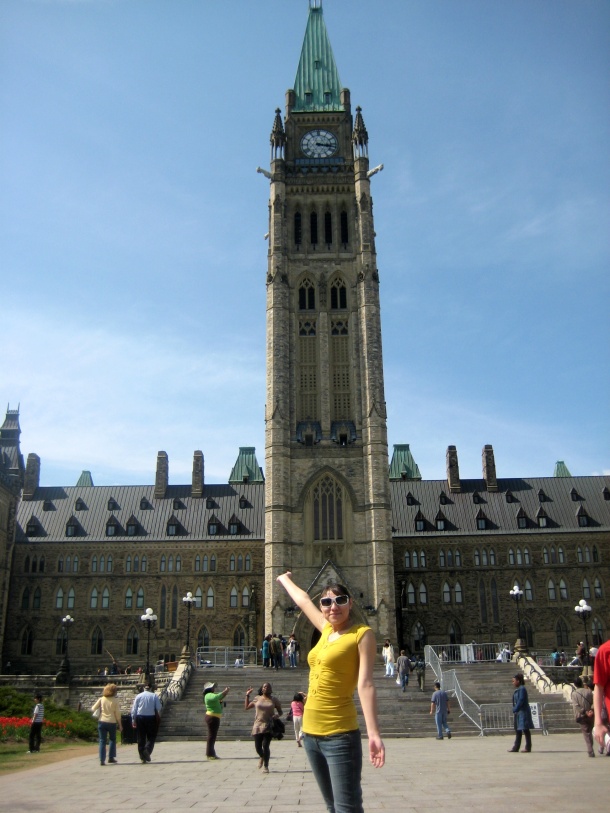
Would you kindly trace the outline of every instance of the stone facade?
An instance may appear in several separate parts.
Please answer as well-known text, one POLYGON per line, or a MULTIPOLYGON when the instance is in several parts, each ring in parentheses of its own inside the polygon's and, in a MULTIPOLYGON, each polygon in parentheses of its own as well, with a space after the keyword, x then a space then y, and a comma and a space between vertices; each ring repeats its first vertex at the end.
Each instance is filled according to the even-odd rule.
POLYGON ((153 486, 95 487, 87 474, 73 487, 40 486, 40 458, 30 453, 25 471, 19 450, 19 415, 10 409, 0 435, 0 626, 3 668, 10 660, 13 671, 55 673, 65 645, 60 619, 68 612, 76 619, 70 631, 70 659, 74 671, 95 671, 114 657, 123 665, 145 665, 146 636, 139 617, 151 606, 159 618, 151 637, 151 659, 175 660, 186 641, 187 614, 181 598, 190 590, 200 603, 191 613, 191 644, 259 646, 265 632, 296 633, 305 654, 314 630, 275 582, 278 574, 289 569, 314 600, 329 580, 344 582, 355 597, 355 617, 370 624, 379 638, 387 636, 416 652, 426 643, 515 640, 517 611, 508 593, 516 581, 523 588, 523 633, 531 646, 573 649, 584 632, 573 608, 583 596, 594 607, 588 630, 592 639, 606 639, 610 625, 610 477, 571 478, 564 466, 555 478, 499 478, 491 445, 482 450, 482 479, 461 480, 456 447, 447 448, 447 480, 423 481, 407 445, 396 445, 391 463, 388 458, 379 289, 371 181, 381 167, 369 168, 368 135, 360 107, 352 114, 350 91, 341 86, 319 6, 312 6, 295 86, 287 92, 285 117, 277 109, 272 128, 270 170, 259 170, 270 180, 267 288, 265 482, 251 447, 242 447, 227 484, 206 484, 202 451, 194 451, 192 484, 169 486, 169 456, 159 451, 153 486), (17 494, 23 486, 22 499, 15 522, 17 494))

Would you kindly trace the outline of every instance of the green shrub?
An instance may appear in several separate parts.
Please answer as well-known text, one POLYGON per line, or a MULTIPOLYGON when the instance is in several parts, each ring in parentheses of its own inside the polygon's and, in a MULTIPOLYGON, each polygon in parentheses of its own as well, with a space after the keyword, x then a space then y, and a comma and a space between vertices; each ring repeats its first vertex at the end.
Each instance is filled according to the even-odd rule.
MULTIPOLYGON (((47 698, 43 700, 45 709, 43 735, 82 739, 94 742, 97 738, 97 722, 89 712, 79 712, 63 706, 58 706, 47 698)), ((32 712, 35 704, 32 694, 20 692, 11 687, 1 687, 0 692, 0 740, 11 738, 26 739, 32 712)))

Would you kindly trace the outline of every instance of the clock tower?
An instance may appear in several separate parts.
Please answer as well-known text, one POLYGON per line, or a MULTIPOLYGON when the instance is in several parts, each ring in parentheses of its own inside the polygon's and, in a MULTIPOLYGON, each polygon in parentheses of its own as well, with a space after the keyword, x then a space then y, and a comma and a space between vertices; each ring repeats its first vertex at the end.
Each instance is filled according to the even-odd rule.
POLYGON ((289 632, 293 628, 305 651, 309 649, 313 629, 303 616, 295 616, 288 597, 275 581, 278 574, 291 569, 295 580, 315 599, 329 580, 345 583, 354 599, 357 617, 372 626, 377 635, 395 637, 394 589, 385 397, 384 390, 378 275, 371 191, 367 132, 360 107, 352 114, 349 90, 342 87, 324 21, 321 0, 310 0, 309 16, 294 87, 287 91, 284 119, 277 109, 271 135, 270 184, 268 269, 267 273, 265 569, 266 591, 265 631, 289 632))

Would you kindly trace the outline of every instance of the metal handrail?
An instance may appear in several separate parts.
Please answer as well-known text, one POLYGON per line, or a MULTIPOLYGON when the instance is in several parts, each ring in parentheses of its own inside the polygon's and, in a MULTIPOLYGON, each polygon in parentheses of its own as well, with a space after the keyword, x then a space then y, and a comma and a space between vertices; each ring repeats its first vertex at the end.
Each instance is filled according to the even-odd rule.
POLYGON ((211 666, 223 668, 227 668, 235 666, 236 662, 240 661, 243 666, 254 666, 258 665, 259 650, 255 647, 209 647, 198 647, 196 651, 196 662, 197 666, 211 666))

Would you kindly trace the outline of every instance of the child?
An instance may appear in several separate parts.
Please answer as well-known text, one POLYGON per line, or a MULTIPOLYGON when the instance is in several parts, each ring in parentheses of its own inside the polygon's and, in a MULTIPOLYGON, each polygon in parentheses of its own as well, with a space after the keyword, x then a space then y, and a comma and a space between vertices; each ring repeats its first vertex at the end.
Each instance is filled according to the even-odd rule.
POLYGON ((305 693, 295 693, 291 706, 295 736, 298 747, 302 747, 301 741, 303 737, 302 728, 302 722, 306 697, 305 693))
POLYGON ((44 711, 43 698, 41 694, 36 694, 35 696, 36 704, 33 713, 30 730, 29 739, 29 749, 28 753, 40 752, 41 734, 44 718, 44 711))

